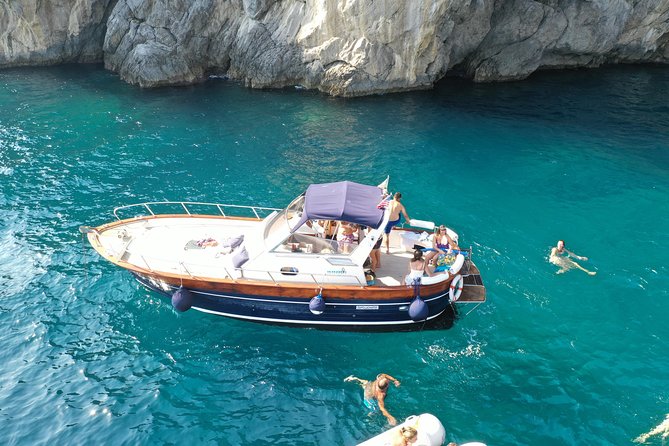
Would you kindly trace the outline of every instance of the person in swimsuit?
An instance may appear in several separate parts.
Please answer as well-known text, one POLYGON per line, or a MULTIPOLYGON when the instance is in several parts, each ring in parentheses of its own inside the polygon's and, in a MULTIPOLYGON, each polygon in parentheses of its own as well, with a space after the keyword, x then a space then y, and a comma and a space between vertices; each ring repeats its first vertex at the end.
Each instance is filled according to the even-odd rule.
POLYGON ((409 263, 409 274, 405 278, 405 285, 413 285, 417 282, 419 283, 424 274, 431 275, 431 274, 427 269, 427 264, 423 256, 423 252, 419 249, 415 249, 413 257, 409 263))
POLYGON ((389 254, 390 253, 389 246, 389 239, 392 228, 400 222, 400 214, 403 214, 407 222, 409 222, 410 218, 407 213, 405 208, 400 201, 402 196, 400 192, 395 192, 393 199, 389 202, 388 207, 390 213, 388 222, 384 231, 386 235, 386 253, 389 254))
POLYGON ((352 375, 344 379, 345 382, 356 381, 364 388, 364 405, 373 412, 375 412, 378 405, 378 410, 387 418, 390 425, 396 425, 397 423, 396 419, 389 413, 385 407, 385 399, 389 385, 389 382, 392 381, 396 387, 399 387, 400 381, 389 375, 384 373, 380 373, 375 380, 371 381, 361 379, 352 375))
POLYGON ((451 238, 448 234, 446 227, 442 224, 435 233, 433 237, 433 244, 432 249, 426 255, 425 259, 428 265, 433 261, 436 267, 436 261, 433 260, 440 255, 445 255, 449 250, 453 249, 457 249, 457 244, 451 238))
POLYGON ((324 237, 331 240, 335 238, 337 229, 337 222, 332 220, 321 220, 317 223, 324 228, 324 237))
POLYGON ((588 257, 579 256, 566 249, 564 240, 558 240, 556 247, 552 247, 549 259, 550 262, 560 267, 560 271, 559 269, 556 274, 561 274, 570 269, 577 268, 592 276, 596 274, 596 272, 587 270, 570 258, 572 257, 583 261, 587 261, 588 257))
POLYGON ((358 230, 357 226, 351 223, 343 222, 341 225, 339 234, 337 236, 337 241, 339 242, 339 246, 342 253, 349 253, 351 250, 351 246, 355 240, 355 235, 358 230))
POLYGON ((374 272, 381 267, 381 259, 380 250, 383 240, 382 234, 378 239, 370 252, 370 256, 372 264, 371 268, 374 272))

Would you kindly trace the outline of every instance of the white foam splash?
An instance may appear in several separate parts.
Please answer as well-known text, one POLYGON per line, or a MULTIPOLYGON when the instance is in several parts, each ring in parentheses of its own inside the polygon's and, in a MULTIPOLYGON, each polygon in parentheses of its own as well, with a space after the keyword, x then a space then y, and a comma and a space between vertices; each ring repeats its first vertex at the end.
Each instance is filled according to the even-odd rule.
POLYGON ((457 351, 452 351, 442 346, 436 345, 430 345, 428 348, 428 354, 433 357, 446 356, 451 359, 454 359, 460 357, 483 357, 485 354, 482 349, 480 344, 469 344, 465 347, 457 351))

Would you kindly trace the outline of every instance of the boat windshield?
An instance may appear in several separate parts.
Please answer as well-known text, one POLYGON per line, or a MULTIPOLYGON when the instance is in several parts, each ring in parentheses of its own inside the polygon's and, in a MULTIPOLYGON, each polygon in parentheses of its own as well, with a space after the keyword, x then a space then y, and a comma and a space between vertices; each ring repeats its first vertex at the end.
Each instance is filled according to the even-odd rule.
POLYGON ((349 256, 353 254, 359 245, 358 241, 364 239, 365 231, 357 228, 361 226, 334 220, 330 221, 324 220, 308 220, 299 227, 304 210, 306 195, 302 194, 294 200, 283 210, 277 213, 267 224, 264 236, 266 240, 271 240, 276 243, 275 239, 283 240, 270 251, 275 252, 287 252, 313 254, 333 254, 349 256), (342 224, 350 225, 353 229, 353 234, 346 236, 339 233, 343 231, 342 224), (325 233, 333 235, 334 239, 325 238, 325 233))
POLYGON ((300 220, 304 207, 305 196, 303 194, 298 197, 285 209, 279 212, 267 226, 265 230, 265 239, 270 239, 280 233, 289 233, 295 229, 294 227, 300 220))
POLYGON ((309 220, 300 228, 289 236, 280 244, 273 249, 272 252, 286 252, 310 254, 332 254, 350 256, 355 252, 359 245, 358 241, 365 237, 365 231, 357 228, 353 233, 346 237, 341 234, 333 239, 323 237, 327 233, 338 234, 341 226, 343 222, 337 221, 309 220))

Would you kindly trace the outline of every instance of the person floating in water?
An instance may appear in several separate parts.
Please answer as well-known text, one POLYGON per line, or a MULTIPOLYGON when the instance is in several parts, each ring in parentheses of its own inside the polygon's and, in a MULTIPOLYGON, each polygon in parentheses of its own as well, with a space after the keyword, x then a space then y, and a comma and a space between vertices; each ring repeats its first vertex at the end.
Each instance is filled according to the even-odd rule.
POLYGON ((650 437, 656 435, 662 434, 662 438, 665 439, 669 436, 669 413, 663 422, 650 431, 639 436, 634 441, 639 443, 643 443, 650 437))
POLYGON ((397 388, 400 384, 400 381, 391 376, 381 372, 374 381, 363 380, 352 375, 344 379, 345 382, 356 381, 364 388, 364 405, 374 413, 377 409, 388 419, 389 424, 395 426, 397 422, 395 418, 389 413, 385 407, 385 399, 389 385, 391 380, 397 388))
POLYGON ((588 257, 579 256, 566 249, 564 240, 558 240, 556 247, 552 247, 549 259, 550 262, 560 267, 560 270, 557 271, 557 275, 563 273, 570 269, 577 268, 592 276, 596 274, 596 272, 585 269, 575 261, 570 258, 573 257, 579 260, 588 261, 588 257))

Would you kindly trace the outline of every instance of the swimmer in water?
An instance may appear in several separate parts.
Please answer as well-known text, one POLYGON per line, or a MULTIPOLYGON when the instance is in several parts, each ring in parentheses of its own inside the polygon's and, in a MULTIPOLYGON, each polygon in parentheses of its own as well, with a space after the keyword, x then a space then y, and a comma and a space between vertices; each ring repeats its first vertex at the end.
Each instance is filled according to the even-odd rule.
POLYGON ((565 248, 565 244, 563 240, 558 240, 556 247, 552 247, 549 259, 550 262, 560 267, 560 271, 559 269, 556 274, 561 274, 570 269, 577 268, 592 276, 596 274, 596 272, 587 270, 570 258, 572 257, 583 261, 587 261, 588 257, 579 256, 570 251, 565 248))
POLYGON ((665 439, 669 436, 669 413, 663 422, 650 431, 639 436, 634 441, 639 443, 643 443, 650 437, 656 435, 662 434, 662 438, 665 439))
POLYGON ((380 373, 375 380, 371 381, 361 379, 352 375, 344 379, 345 382, 356 381, 364 388, 364 405, 373 412, 376 411, 378 404, 378 410, 387 418, 390 425, 396 425, 397 423, 396 419, 389 413, 385 407, 385 399, 390 381, 393 381, 396 387, 400 386, 400 381, 384 373, 380 373))

